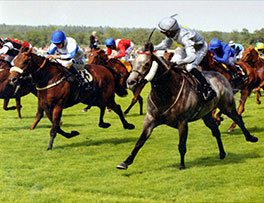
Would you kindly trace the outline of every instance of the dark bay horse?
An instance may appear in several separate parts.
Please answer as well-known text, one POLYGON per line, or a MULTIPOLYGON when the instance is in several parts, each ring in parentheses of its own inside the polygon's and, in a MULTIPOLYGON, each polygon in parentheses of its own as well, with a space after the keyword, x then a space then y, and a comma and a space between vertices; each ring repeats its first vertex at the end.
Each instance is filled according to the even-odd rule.
POLYGON ((153 46, 151 43, 147 43, 144 47, 142 54, 138 55, 135 60, 133 70, 127 81, 128 87, 132 87, 137 84, 140 80, 148 74, 154 60, 158 63, 157 71, 151 83, 151 91, 148 97, 147 104, 147 113, 144 119, 143 130, 132 152, 125 161, 116 166, 119 169, 127 169, 129 165, 133 163, 135 157, 150 135, 153 129, 160 125, 165 124, 179 130, 179 143, 178 147, 181 158, 180 170, 185 168, 184 158, 186 151, 186 144, 188 132, 188 123, 202 118, 205 124, 211 131, 217 141, 221 159, 225 158, 225 153, 221 139, 221 135, 218 127, 212 117, 212 110, 218 108, 225 114, 236 122, 242 130, 247 141, 253 142, 257 142, 258 138, 251 135, 245 126, 241 116, 236 112, 235 103, 233 95, 233 91, 230 84, 222 74, 212 71, 204 71, 203 73, 210 83, 218 95, 210 101, 206 102, 202 102, 200 98, 197 94, 192 85, 185 77, 180 69, 168 69, 161 59, 154 54, 153 53, 153 46))
POLYGON ((69 133, 63 131, 60 126, 60 122, 63 109, 74 105, 81 102, 90 106, 98 106, 100 109, 99 127, 108 128, 111 124, 103 122, 103 117, 105 112, 105 108, 108 107, 112 109, 116 113, 117 113, 125 129, 134 129, 134 125, 127 122, 124 117, 120 106, 115 103, 115 85, 113 76, 109 70, 102 66, 98 65, 86 65, 85 68, 89 71, 93 78, 94 84, 94 88, 85 92, 81 92, 79 88, 79 83, 76 78, 76 77, 60 64, 46 60, 44 57, 34 54, 30 48, 28 51, 21 50, 14 61, 14 67, 11 68, 11 73, 9 77, 10 81, 14 83, 19 79, 17 78, 26 74, 31 74, 34 82, 38 91, 38 96, 39 104, 44 110, 52 125, 50 132, 50 140, 48 150, 52 149, 54 140, 57 134, 58 133, 67 138, 74 137, 80 133, 76 131, 72 131, 69 133), (85 94, 85 98, 80 97, 81 93, 85 94))
MULTIPOLYGON (((4 99, 3 108, 6 110, 12 110, 17 109, 18 113, 18 118, 20 119, 22 118, 21 113, 21 107, 22 109, 21 101, 21 97, 26 95, 30 93, 33 93, 36 97, 36 89, 33 84, 31 78, 29 77, 25 79, 21 80, 21 83, 15 87, 9 84, 9 80, 8 78, 10 74, 11 64, 8 62, 2 59, 0 59, 0 99, 4 99), (8 107, 8 103, 10 98, 15 98, 16 102, 16 106, 8 107)), ((30 128, 30 129, 34 129, 35 128, 37 124, 43 116, 43 111, 42 109, 38 109, 38 111, 36 115, 36 119, 34 123, 30 128)))
POLYGON ((260 57, 259 56, 257 52, 254 47, 250 47, 246 49, 245 49, 240 60, 241 61, 248 63, 257 73, 259 80, 258 84, 255 89, 257 94, 257 103, 259 104, 261 103, 259 99, 259 93, 260 89, 264 87, 264 60, 260 57))
MULTIPOLYGON (((95 64, 102 65, 114 71, 115 80, 121 85, 125 88, 127 87, 126 85, 126 81, 130 73, 128 71, 122 62, 121 62, 117 59, 109 59, 106 53, 101 49, 97 49, 99 50, 92 50, 91 54, 88 57, 88 64, 95 64)), ((140 115, 143 115, 143 98, 140 96, 141 88, 136 87, 132 90, 133 92, 134 97, 131 102, 131 103, 128 108, 123 112, 127 115, 130 110, 135 104, 138 100, 140 107, 140 115)))

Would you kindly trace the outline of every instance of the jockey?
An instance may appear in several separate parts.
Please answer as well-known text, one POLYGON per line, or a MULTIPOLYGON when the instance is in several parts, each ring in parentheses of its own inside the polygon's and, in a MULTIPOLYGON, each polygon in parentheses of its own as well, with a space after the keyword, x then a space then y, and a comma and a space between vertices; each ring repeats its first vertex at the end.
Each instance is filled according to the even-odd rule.
POLYGON ((90 88, 88 84, 84 81, 84 79, 79 73, 77 70, 83 70, 86 63, 82 49, 81 49, 73 38, 65 36, 64 32, 60 31, 56 31, 52 34, 51 39, 50 43, 51 41, 52 44, 48 47, 46 58, 56 60, 62 65, 65 67, 72 73, 76 76, 79 81, 81 86, 85 88, 90 88))
POLYGON ((187 64, 186 67, 187 71, 191 73, 199 82, 202 88, 202 93, 205 101, 209 101, 216 96, 216 92, 212 88, 203 75, 198 69, 199 64, 205 56, 207 52, 207 44, 203 37, 192 29, 186 28, 178 24, 177 20, 172 17, 164 17, 158 24, 158 28, 162 34, 164 34, 166 37, 162 42, 154 47, 154 51, 159 50, 165 50, 171 47, 173 42, 177 43, 180 47, 178 51, 174 55, 170 61, 178 65, 182 65, 187 64))
POLYGON ((264 43, 260 42, 257 42, 255 46, 255 49, 258 53, 260 58, 261 57, 263 60, 264 58, 264 43))
POLYGON ((19 52, 20 48, 23 46, 27 48, 31 48, 32 46, 31 44, 25 41, 17 39, 4 38, 3 40, 1 37, 0 42, 0 56, 5 54, 4 59, 5 60, 11 63, 15 57, 19 52))
POLYGON ((116 50, 118 53, 118 54, 114 56, 110 56, 109 58, 116 58, 129 62, 130 55, 134 48, 134 43, 129 40, 125 39, 118 39, 108 38, 107 40, 106 38, 105 44, 107 47, 107 55, 111 55, 112 51, 112 50, 116 50))
POLYGON ((222 63, 228 66, 229 67, 229 71, 231 75, 234 79, 239 78, 235 65, 236 60, 235 55, 235 50, 234 50, 227 44, 223 42, 216 38, 215 38, 210 41, 209 47, 208 49, 214 54, 214 58, 217 62, 222 63))
POLYGON ((229 40, 229 46, 235 51, 235 55, 236 61, 240 60, 241 56, 242 58, 242 53, 244 52, 244 48, 243 45, 235 43, 233 43, 235 42, 231 40, 230 42, 229 40))

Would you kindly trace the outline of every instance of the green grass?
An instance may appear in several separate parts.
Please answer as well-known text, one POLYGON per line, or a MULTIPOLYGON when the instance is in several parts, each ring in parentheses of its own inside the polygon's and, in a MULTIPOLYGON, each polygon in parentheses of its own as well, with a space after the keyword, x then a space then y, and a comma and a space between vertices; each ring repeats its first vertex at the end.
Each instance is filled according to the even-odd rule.
MULTIPOLYGON (((18 120, 16 111, 6 112, 0 109, 0 202, 152 202, 264 202, 264 150, 263 135, 264 105, 256 105, 254 93, 246 103, 246 109, 243 115, 246 126, 252 134, 259 138, 259 143, 250 143, 246 142, 241 130, 236 128, 232 135, 226 132, 232 120, 226 118, 220 127, 223 143, 227 155, 224 160, 220 160, 216 140, 212 137, 210 132, 200 120, 189 124, 189 135, 187 143, 186 170, 179 170, 180 157, 178 150, 178 130, 165 126, 160 126, 155 129, 149 139, 140 151, 133 164, 126 171, 118 170, 114 167, 127 158, 134 146, 142 130, 144 116, 140 116, 138 104, 134 107, 126 118, 137 127, 133 130, 124 130, 116 114, 105 114, 105 120, 113 125, 107 129, 98 128, 99 109, 94 107, 86 113, 81 113, 81 109, 86 105, 80 104, 64 110, 62 119, 64 123, 62 127, 65 131, 78 130, 81 134, 69 140, 59 135, 55 138, 53 151, 46 151, 49 140, 50 122, 45 116, 34 131, 28 130, 34 119, 37 108, 36 104, 37 100, 34 96, 29 95, 22 98, 22 120, 18 120)), ((129 105, 133 95, 129 91, 129 96, 122 98, 116 98, 123 110, 129 105)), ((144 102, 144 113, 146 110, 146 99, 149 89, 149 85, 143 90, 144 102)), ((0 106, 3 102, 1 99, 0 106)))

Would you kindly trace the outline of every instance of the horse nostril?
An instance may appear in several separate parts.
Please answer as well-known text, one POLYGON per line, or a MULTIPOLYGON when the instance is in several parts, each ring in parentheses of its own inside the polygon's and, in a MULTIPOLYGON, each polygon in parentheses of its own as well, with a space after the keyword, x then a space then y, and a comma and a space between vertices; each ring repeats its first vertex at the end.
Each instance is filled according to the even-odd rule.
POLYGON ((16 85, 15 84, 17 80, 17 79, 13 77, 9 79, 9 83, 12 85, 16 85))

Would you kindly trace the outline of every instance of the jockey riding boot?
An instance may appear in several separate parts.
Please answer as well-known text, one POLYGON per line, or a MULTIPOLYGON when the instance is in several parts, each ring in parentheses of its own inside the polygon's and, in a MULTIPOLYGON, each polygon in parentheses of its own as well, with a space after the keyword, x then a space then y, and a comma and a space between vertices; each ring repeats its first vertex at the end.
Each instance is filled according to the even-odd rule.
POLYGON ((194 68, 189 72, 198 80, 198 81, 201 85, 202 90, 202 94, 204 98, 205 101, 209 101, 215 97, 216 95, 216 93, 214 89, 212 89, 211 85, 208 83, 206 79, 203 75, 198 69, 194 68))
POLYGON ((83 77, 81 75, 73 65, 71 65, 71 66, 68 70, 73 74, 74 74, 79 82, 80 89, 81 87, 83 90, 87 90, 91 89, 90 83, 86 82, 85 81, 83 77))

